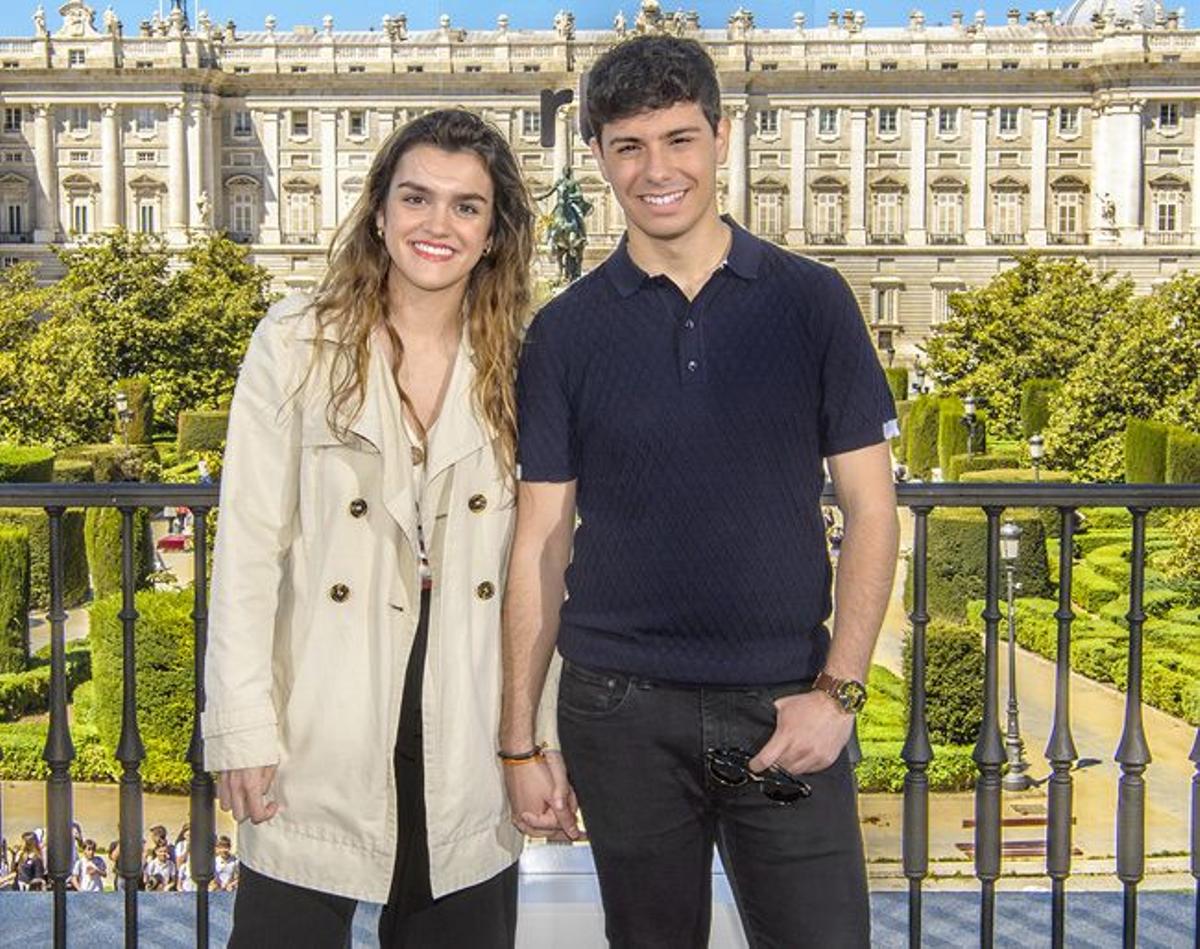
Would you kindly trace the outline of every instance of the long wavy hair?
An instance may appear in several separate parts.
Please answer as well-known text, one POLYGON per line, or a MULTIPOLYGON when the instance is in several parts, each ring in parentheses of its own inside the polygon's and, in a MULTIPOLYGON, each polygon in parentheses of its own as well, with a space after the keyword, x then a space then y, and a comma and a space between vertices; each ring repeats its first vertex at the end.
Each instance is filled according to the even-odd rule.
POLYGON ((492 180, 494 194, 490 249, 471 270, 464 301, 467 330, 474 357, 473 409, 493 434, 498 462, 505 477, 511 480, 515 469, 516 436, 515 375, 521 332, 531 304, 531 271, 534 249, 534 217, 531 198, 509 145, 498 128, 463 108, 426 113, 395 131, 376 154, 360 197, 330 244, 327 271, 315 293, 314 308, 321 339, 333 345, 327 420, 341 438, 364 402, 371 334, 382 325, 391 342, 392 371, 403 402, 419 427, 420 423, 398 378, 405 351, 401 339, 387 317, 387 282, 391 259, 375 221, 384 208, 395 169, 402 156, 414 146, 430 145, 448 152, 472 152, 482 160, 492 180))

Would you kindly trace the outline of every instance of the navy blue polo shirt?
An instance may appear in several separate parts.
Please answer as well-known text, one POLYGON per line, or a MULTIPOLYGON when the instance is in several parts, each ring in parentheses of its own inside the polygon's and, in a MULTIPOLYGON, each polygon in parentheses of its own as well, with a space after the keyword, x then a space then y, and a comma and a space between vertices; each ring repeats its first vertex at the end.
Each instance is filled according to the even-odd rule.
POLYGON ((577 482, 578 525, 557 646, 565 658, 590 666, 683 683, 764 684, 814 676, 823 666, 830 641, 825 625, 831 611, 831 574, 820 507, 824 457, 879 443, 897 413, 854 296, 837 271, 764 242, 727 220, 734 232, 729 256, 691 303, 666 276, 649 277, 631 260, 624 240, 605 262, 546 305, 533 321, 523 346, 518 383, 520 479, 527 482, 577 482))

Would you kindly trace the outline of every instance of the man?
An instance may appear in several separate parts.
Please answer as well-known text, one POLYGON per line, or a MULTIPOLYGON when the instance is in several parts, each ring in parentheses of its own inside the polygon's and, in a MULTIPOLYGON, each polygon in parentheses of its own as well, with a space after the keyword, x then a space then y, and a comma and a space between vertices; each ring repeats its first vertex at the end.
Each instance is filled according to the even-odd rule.
POLYGON ((76 890, 82 892, 102 892, 104 888, 104 880, 107 875, 107 868, 104 860, 96 854, 96 844, 94 840, 88 839, 83 842, 80 854, 76 860, 72 872, 72 879, 76 890))
POLYGON ((544 675, 556 644, 564 659, 558 707, 562 748, 591 839, 612 946, 696 947, 708 945, 713 844, 718 847, 752 946, 869 945, 867 887, 853 778, 845 751, 892 583, 898 532, 886 436, 894 426, 894 405, 853 296, 836 272, 757 239, 717 212, 716 172, 729 142, 715 71, 703 48, 690 40, 655 36, 629 40, 599 58, 589 77, 586 106, 593 155, 626 215, 628 233, 611 257, 545 307, 528 331, 519 379, 520 475, 517 519, 504 607, 506 687, 500 744, 505 769, 514 821, 528 833, 575 836, 574 818, 533 742, 533 722, 544 675), (844 518, 832 643, 828 631, 831 576, 820 503, 826 461, 844 518))

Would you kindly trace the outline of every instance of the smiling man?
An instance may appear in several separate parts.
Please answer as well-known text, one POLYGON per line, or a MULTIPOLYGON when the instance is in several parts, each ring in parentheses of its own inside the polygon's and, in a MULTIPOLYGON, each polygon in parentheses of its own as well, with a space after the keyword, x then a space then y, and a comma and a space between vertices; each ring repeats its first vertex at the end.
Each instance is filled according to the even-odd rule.
POLYGON ((533 744, 533 719, 554 647, 564 657, 558 708, 563 751, 592 842, 611 944, 617 947, 702 947, 709 941, 712 847, 719 847, 751 946, 869 946, 867 887, 854 781, 845 750, 892 582, 898 535, 887 439, 895 409, 855 300, 837 272, 760 240, 718 213, 716 173, 729 143, 715 69, 701 45, 660 35, 624 42, 597 60, 589 79, 586 107, 595 159, 626 214, 628 232, 611 257, 542 310, 526 337, 518 386, 520 486, 503 621, 506 682, 500 756, 526 766, 505 768, 514 820, 529 833, 568 834, 575 829, 533 744), (836 588, 836 619, 830 636, 831 574, 819 501, 827 462, 846 521, 836 588))

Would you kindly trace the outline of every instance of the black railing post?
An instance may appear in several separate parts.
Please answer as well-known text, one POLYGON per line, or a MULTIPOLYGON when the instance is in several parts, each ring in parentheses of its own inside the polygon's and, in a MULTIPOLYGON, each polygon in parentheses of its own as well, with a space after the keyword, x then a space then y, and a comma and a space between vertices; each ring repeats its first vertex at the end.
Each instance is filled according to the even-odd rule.
POLYGON ((67 882, 72 870, 72 792, 70 765, 76 755, 68 724, 65 645, 64 562, 62 527, 63 507, 45 507, 49 521, 51 666, 48 733, 43 755, 50 772, 47 782, 47 867, 53 893, 53 946, 57 949, 65 949, 67 942, 67 882))
POLYGON ((1143 607, 1145 552, 1146 507, 1129 507, 1134 519, 1131 559, 1130 607, 1127 616, 1129 636, 1127 682, 1124 727, 1115 758, 1121 769, 1118 791, 1117 812, 1117 874, 1124 886, 1123 944, 1126 949, 1135 949, 1137 925, 1137 887, 1144 874, 1145 852, 1145 786, 1144 773, 1151 757, 1144 730, 1142 711, 1142 679, 1143 627, 1146 616, 1143 607))
POLYGON ((194 603, 193 612, 194 634, 194 718, 188 757, 193 771, 190 790, 190 824, 191 844, 189 849, 190 875, 196 889, 196 944, 199 949, 207 949, 209 942, 209 904, 208 889, 214 873, 215 819, 213 781, 204 764, 201 716, 205 706, 204 685, 204 668, 207 639, 207 588, 208 508, 196 507, 194 511, 194 603))
POLYGON ((912 551, 913 595, 911 655, 910 710, 906 739, 901 755, 907 766, 905 778, 902 841, 902 857, 904 872, 909 882, 908 925, 910 947, 920 946, 922 939, 922 887, 929 870, 928 816, 929 812, 929 783, 927 770, 933 756, 929 739, 926 715, 926 634, 929 617, 927 610, 927 555, 929 506, 914 506, 914 538, 912 551))
POLYGON ((988 518, 986 599, 982 617, 985 623, 985 675, 983 699, 983 717, 978 740, 972 755, 980 771, 976 786, 975 811, 975 869, 981 884, 980 943, 983 949, 990 949, 994 940, 995 905, 995 882, 1000 875, 1001 853, 1000 825, 1001 791, 1001 769, 1006 759, 999 723, 998 668, 999 655, 998 627, 1001 616, 998 605, 1000 564, 999 549, 999 519, 1004 507, 988 505, 985 509, 988 518))
POLYGON ((1058 623, 1057 636, 1053 723, 1045 753, 1052 770, 1048 785, 1047 855, 1046 864, 1052 887, 1052 947, 1062 949, 1065 941, 1065 882, 1071 871, 1072 844, 1073 778, 1071 773, 1077 754, 1070 725, 1070 646, 1072 623, 1075 616, 1071 600, 1075 513, 1074 508, 1064 507, 1059 509, 1061 517, 1058 609, 1055 614, 1058 623))
POLYGON ((1191 873, 1195 881, 1196 894, 1195 901, 1194 942, 1196 949, 1200 949, 1200 727, 1198 730, 1189 758, 1195 766, 1192 783, 1191 848, 1191 873))
POLYGON ((122 881, 124 894, 124 942, 126 949, 136 949, 139 940, 137 899, 142 869, 143 845, 143 801, 140 765, 145 756, 137 719, 135 627, 138 615, 135 599, 134 542, 134 509, 123 505, 119 508, 122 518, 121 532, 122 558, 122 608, 119 615, 122 625, 122 725, 115 756, 122 765, 119 795, 119 834, 120 846, 117 870, 122 881))

